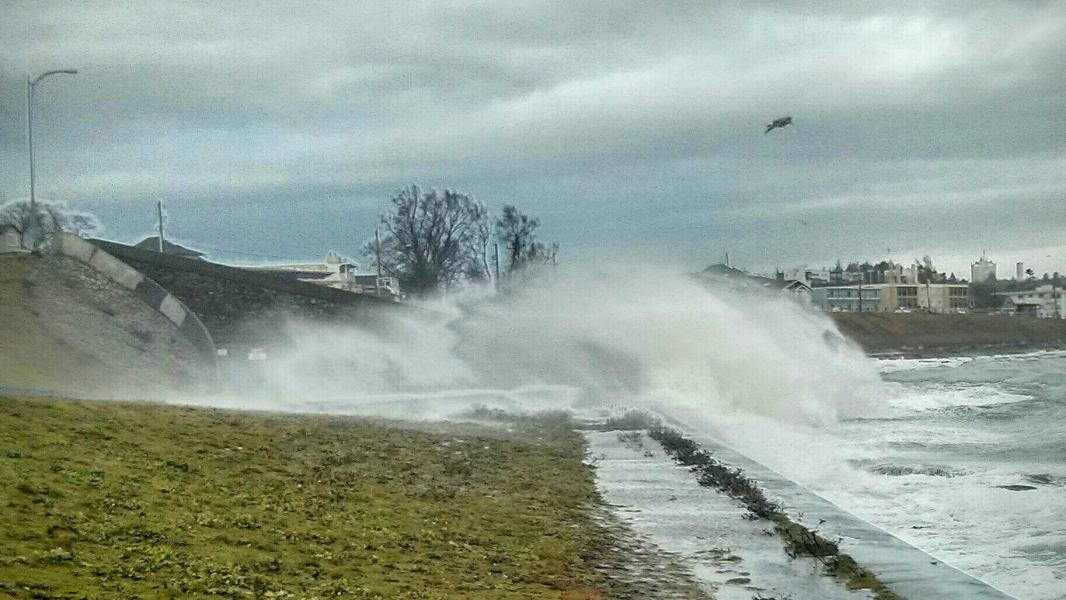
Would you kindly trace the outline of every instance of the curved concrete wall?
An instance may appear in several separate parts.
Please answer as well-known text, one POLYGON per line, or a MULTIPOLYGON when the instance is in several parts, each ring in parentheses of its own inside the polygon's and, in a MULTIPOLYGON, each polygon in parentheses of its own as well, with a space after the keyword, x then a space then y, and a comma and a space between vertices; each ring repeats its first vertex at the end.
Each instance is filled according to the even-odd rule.
POLYGON ((132 267, 101 249, 74 234, 63 233, 52 247, 54 251, 84 263, 101 274, 133 292, 135 296, 156 310, 175 325, 194 345, 211 365, 215 365, 216 355, 216 348, 212 337, 199 318, 179 300, 159 285, 132 267))
POLYGON ((387 300, 296 280, 271 273, 255 271, 128 246, 102 240, 87 240, 161 285, 197 315, 219 346, 274 344, 286 336, 283 324, 284 318, 291 317, 322 322, 368 323, 378 319, 378 310, 412 310, 407 306, 387 300))

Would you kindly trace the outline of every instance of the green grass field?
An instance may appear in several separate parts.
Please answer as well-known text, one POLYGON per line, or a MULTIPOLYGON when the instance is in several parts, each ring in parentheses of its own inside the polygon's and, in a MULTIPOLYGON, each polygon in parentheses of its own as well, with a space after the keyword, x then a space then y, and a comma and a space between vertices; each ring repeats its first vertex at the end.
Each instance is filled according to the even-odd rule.
POLYGON ((582 464, 583 438, 564 426, 524 424, 510 431, 459 424, 446 431, 426 432, 344 418, 239 413, 148 404, 0 397, 0 597, 32 598, 229 597, 260 598, 600 598, 606 582, 588 560, 605 549, 604 534, 589 515, 597 500, 591 470, 582 464))

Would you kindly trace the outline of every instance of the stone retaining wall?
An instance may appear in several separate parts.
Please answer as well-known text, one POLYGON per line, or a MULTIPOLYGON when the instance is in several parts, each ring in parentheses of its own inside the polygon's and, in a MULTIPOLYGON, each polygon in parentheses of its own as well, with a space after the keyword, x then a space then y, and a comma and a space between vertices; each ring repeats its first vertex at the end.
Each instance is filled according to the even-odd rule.
POLYGON ((292 316, 314 320, 367 321, 371 312, 379 310, 396 310, 399 305, 393 301, 313 284, 275 275, 166 254, 100 240, 92 240, 93 243, 163 286, 197 315, 220 345, 245 344, 257 345, 279 334, 283 318, 292 316))
POLYGON ((132 292, 139 299, 160 313, 177 327, 211 365, 215 364, 216 348, 211 335, 200 319, 177 298, 154 281, 123 261, 111 255, 97 246, 73 234, 66 233, 61 235, 53 247, 53 251, 71 258, 87 265, 97 272, 132 292))

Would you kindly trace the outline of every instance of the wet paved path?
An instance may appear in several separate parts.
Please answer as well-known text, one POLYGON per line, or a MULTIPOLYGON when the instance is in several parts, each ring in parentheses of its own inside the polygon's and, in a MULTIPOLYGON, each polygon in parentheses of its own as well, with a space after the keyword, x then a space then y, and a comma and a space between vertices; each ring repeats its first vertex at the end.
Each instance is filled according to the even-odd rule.
POLYGON ((845 511, 796 483, 709 437, 692 431, 684 431, 685 435, 712 453, 717 460, 742 469, 764 489, 768 496, 782 504, 791 518, 831 539, 842 538, 840 545, 841 551, 850 555, 861 565, 873 572, 888 588, 910 600, 1011 600, 1015 598, 935 558, 881 529, 845 511))

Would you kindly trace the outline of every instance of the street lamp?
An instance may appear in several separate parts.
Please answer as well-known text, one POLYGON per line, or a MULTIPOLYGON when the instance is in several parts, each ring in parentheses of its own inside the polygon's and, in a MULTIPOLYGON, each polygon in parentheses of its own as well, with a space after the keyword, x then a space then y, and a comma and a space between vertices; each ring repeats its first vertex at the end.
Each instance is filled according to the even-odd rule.
POLYGON ((76 74, 78 70, 72 69, 64 69, 60 70, 53 70, 42 73, 35 78, 27 74, 27 132, 29 156, 30 182, 30 199, 31 209, 35 207, 35 167, 33 145, 33 115, 34 93, 34 86, 48 76, 58 74, 76 74))

